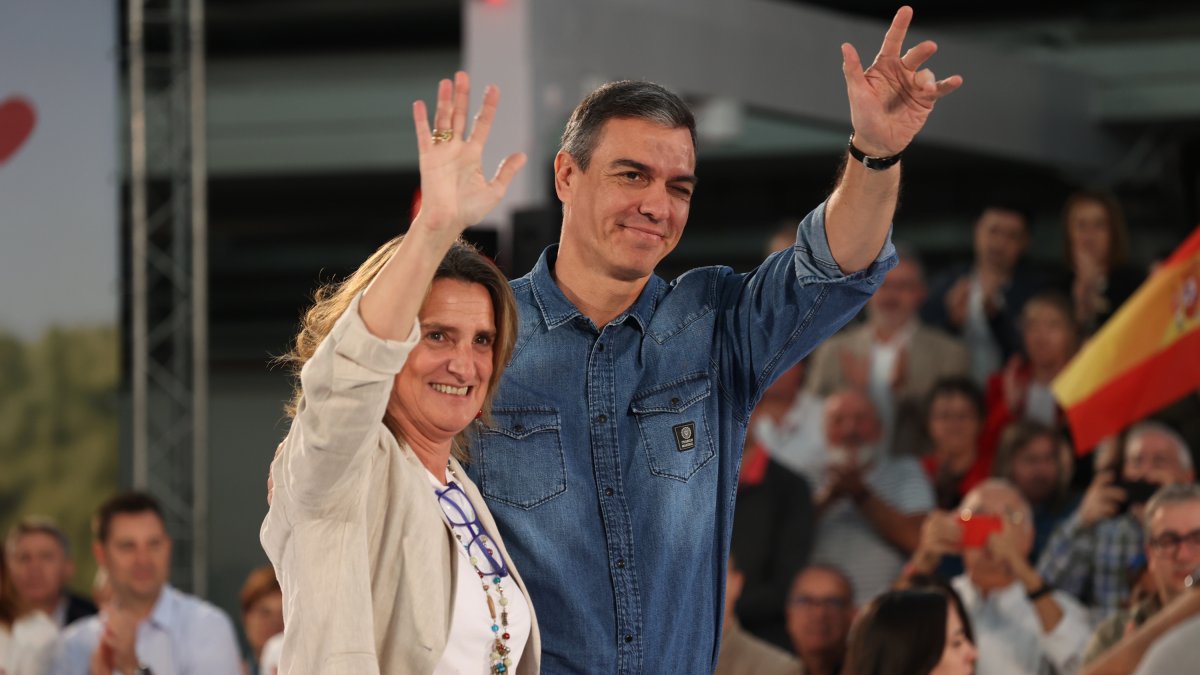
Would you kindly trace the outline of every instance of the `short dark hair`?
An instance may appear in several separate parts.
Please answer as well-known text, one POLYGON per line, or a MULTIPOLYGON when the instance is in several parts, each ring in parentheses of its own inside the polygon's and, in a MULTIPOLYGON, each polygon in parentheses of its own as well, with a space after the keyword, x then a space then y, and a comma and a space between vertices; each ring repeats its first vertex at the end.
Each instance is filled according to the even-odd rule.
POLYGON ((1074 332, 1077 339, 1082 335, 1082 330, 1075 316, 1074 305, 1071 298, 1061 290, 1052 288, 1040 290, 1026 300, 1022 307, 1019 320, 1023 329, 1025 315, 1031 305, 1043 305, 1055 309, 1067 322, 1070 329, 1074 332))
POLYGON ((148 493, 136 491, 130 491, 117 494, 102 503, 94 516, 92 524, 93 536, 101 544, 106 543, 110 533, 112 520, 116 515, 150 512, 154 513, 163 524, 165 530, 165 520, 162 508, 158 500, 148 493))
POLYGON ((1029 206, 1020 201, 1003 196, 991 198, 985 202, 983 207, 980 211, 980 216, 989 210, 1002 211, 1018 215, 1022 221, 1026 234, 1032 233, 1033 213, 1029 206))
POLYGON ((801 569, 793 576, 788 593, 790 597, 801 577, 810 572, 819 572, 827 574, 836 578, 843 587, 847 599, 853 602, 855 591, 853 582, 843 570, 832 564, 815 563, 807 566, 801 569))
POLYGON ((623 80, 604 84, 586 96, 575 108, 563 132, 560 149, 571 155, 580 168, 586 171, 603 126, 609 119, 626 118, 647 120, 669 128, 685 128, 689 131, 694 148, 697 142, 695 116, 680 97, 660 85, 645 81, 623 80))
POLYGON ((70 543, 67 536, 54 520, 45 516, 28 516, 19 520, 8 532, 5 541, 6 551, 11 551, 21 537, 31 534, 44 534, 54 539, 61 547, 65 556, 70 557, 70 543))
POLYGON ((887 592, 875 598, 863 611, 851 632, 846 668, 842 672, 847 675, 927 675, 939 664, 946 642, 946 629, 948 610, 952 605, 948 595, 939 589, 926 588, 918 590, 896 590, 887 592))
POLYGON ((978 417, 982 422, 986 417, 986 405, 984 396, 978 385, 968 377, 962 376, 947 376, 938 379, 931 388, 926 400, 926 419, 931 412, 933 402, 940 398, 950 396, 960 396, 966 398, 975 410, 978 417))

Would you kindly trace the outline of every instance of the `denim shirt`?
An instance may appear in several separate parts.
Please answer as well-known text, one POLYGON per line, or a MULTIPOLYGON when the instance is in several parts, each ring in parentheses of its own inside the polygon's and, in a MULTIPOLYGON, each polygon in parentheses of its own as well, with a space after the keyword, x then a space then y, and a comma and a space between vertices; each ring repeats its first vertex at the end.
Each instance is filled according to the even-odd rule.
POLYGON ((512 282, 520 315, 518 340, 493 404, 492 418, 474 439, 470 474, 483 494, 543 622, 543 673, 705 673, 715 668, 723 616, 725 575, 741 452, 749 414, 767 386, 858 312, 896 261, 890 239, 869 269, 845 276, 834 261, 825 239, 823 203, 799 223, 796 247, 770 256, 756 271, 741 275, 724 266, 691 270, 670 283, 652 275, 632 307, 599 328, 566 299, 551 275, 557 248, 549 247, 529 274, 512 282))

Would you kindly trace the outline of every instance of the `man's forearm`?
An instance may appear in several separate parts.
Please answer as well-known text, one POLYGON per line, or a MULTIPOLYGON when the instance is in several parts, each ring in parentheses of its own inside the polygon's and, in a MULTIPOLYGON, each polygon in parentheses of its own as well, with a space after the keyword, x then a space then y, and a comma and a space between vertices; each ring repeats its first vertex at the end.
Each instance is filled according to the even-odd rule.
POLYGON ((1082 675, 1101 675, 1129 673, 1135 669, 1152 644, 1165 633, 1184 621, 1200 613, 1200 592, 1189 591, 1166 606, 1134 632, 1128 635, 1085 670, 1082 675))
POLYGON ((901 171, 899 163, 885 170, 869 170, 860 162, 848 157, 837 187, 827 201, 825 219, 826 237, 834 259, 844 273, 853 273, 867 268, 878 256, 887 238, 898 199, 901 171))

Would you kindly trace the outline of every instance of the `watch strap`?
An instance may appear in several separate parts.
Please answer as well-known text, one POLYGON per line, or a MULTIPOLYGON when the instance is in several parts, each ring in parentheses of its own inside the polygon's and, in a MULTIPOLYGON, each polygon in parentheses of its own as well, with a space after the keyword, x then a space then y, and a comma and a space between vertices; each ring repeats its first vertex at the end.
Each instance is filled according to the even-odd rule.
POLYGON ((887 157, 876 157, 867 155, 854 145, 854 133, 849 136, 848 151, 852 158, 861 163, 868 169, 879 171, 888 169, 900 161, 903 152, 887 157))

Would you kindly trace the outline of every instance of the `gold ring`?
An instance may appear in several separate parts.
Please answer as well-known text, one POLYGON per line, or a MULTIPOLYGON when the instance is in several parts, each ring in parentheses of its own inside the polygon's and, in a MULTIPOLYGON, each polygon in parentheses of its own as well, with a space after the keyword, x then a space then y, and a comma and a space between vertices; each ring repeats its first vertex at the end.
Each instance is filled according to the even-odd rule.
POLYGON ((451 129, 434 129, 432 132, 432 139, 434 144, 451 141, 455 132, 451 129))

